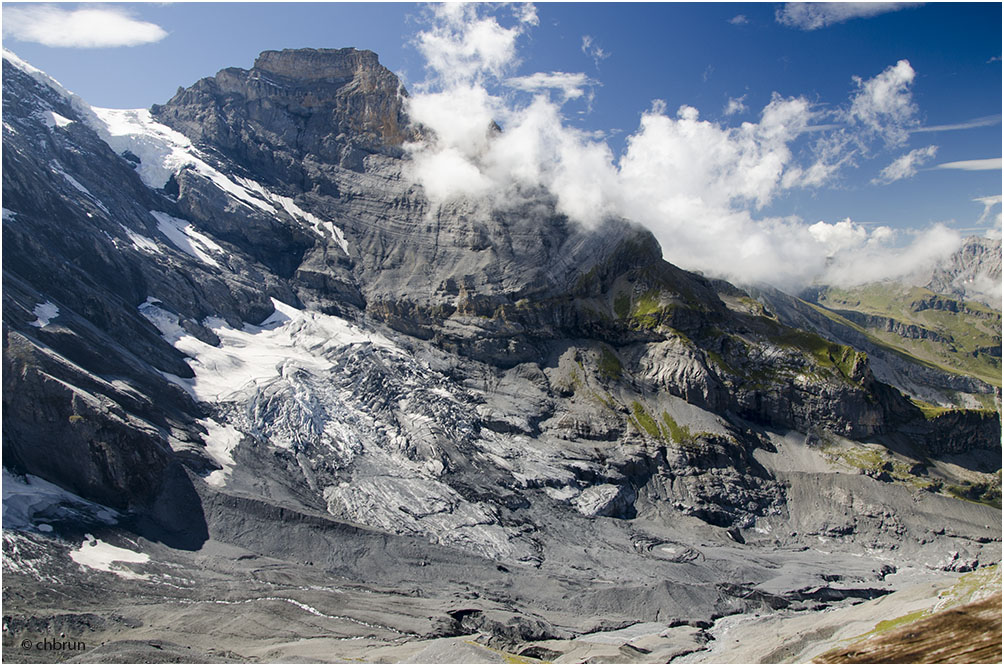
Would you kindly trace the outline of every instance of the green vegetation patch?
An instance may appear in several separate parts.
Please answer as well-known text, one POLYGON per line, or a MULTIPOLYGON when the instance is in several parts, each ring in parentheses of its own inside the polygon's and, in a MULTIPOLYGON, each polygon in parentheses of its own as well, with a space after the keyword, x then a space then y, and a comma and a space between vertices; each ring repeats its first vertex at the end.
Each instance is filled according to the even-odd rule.
POLYGON ((625 319, 629 317, 631 309, 631 298, 629 294, 621 291, 615 298, 613 304, 614 312, 619 319, 625 319))
POLYGON ((922 618, 930 613, 929 609, 922 609, 907 614, 894 619, 881 621, 873 628, 872 634, 879 634, 909 623, 913 622, 922 618))
POLYGON ((660 292, 657 290, 650 290, 639 296, 634 303, 631 312, 631 316, 635 318, 659 313, 662 308, 659 298, 660 292))
POLYGON ((933 481, 925 476, 914 473, 915 464, 896 459, 879 449, 861 446, 846 448, 831 446, 823 447, 823 453, 832 460, 841 462, 853 468, 876 474, 886 473, 892 481, 918 489, 925 489, 936 491, 941 488, 940 481, 933 481))
POLYGON ((950 588, 939 595, 939 606, 943 609, 970 603, 981 593, 993 593, 1001 590, 1002 584, 999 564, 994 564, 965 574, 950 588))
POLYGON ((674 442, 683 445, 687 445, 691 444, 695 441, 695 437, 691 432, 688 426, 678 424, 665 410, 662 414, 662 419, 670 439, 674 442))
POLYGON ((940 407, 916 398, 911 398, 911 402, 921 410, 927 420, 930 420, 949 412, 952 411, 952 408, 940 407))
POLYGON ((598 366, 600 375, 608 379, 614 380, 618 379, 622 376, 623 370, 622 364, 616 354, 607 347, 602 347, 598 366))
POLYGON ((945 486, 945 491, 956 498, 988 505, 998 509, 1002 509, 1002 498, 1000 472, 997 477, 998 478, 979 482, 964 481, 960 484, 950 484, 945 486))
POLYGON ((830 288, 819 294, 818 303, 824 313, 832 319, 839 318, 848 323, 839 313, 848 311, 887 318, 906 326, 912 325, 937 334, 941 339, 910 338, 881 326, 853 326, 867 335, 872 342, 893 349, 926 365, 932 365, 943 370, 977 377, 996 386, 1001 386, 1001 358, 989 351, 1001 347, 1001 313, 978 303, 958 301, 918 287, 908 288, 882 283, 851 289, 830 288))
POLYGON ((778 344, 796 348, 809 356, 821 367, 834 370, 848 380, 853 381, 854 371, 859 361, 867 358, 865 354, 850 347, 831 342, 814 333, 791 328, 787 328, 771 337, 772 341, 778 344))
POLYGON ((658 423, 645 409, 638 400, 632 401, 632 412, 635 424, 642 431, 657 439, 663 439, 663 434, 658 423))

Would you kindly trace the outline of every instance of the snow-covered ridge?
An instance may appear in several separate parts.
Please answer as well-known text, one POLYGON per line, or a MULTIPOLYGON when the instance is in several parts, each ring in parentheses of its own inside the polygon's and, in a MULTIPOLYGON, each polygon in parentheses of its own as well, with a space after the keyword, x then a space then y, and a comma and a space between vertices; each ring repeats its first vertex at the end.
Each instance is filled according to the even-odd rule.
MULTIPOLYGON (((66 100, 77 114, 90 125, 96 119, 90 106, 82 98, 68 90, 56 80, 41 70, 36 68, 20 58, 5 47, 2 51, 3 59, 22 71, 42 85, 51 89, 66 100)), ((51 119, 56 122, 55 118, 51 119)))
POLYGON ((154 189, 162 189, 172 175, 184 168, 190 168, 241 203, 271 215, 277 214, 276 203, 291 216, 308 224, 320 237, 331 236, 347 254, 348 245, 341 230, 333 224, 303 210, 289 197, 273 193, 249 178, 227 176, 204 160, 188 138, 182 134, 156 121, 147 109, 120 110, 94 107, 93 111, 102 124, 92 128, 118 153, 129 151, 141 159, 137 171, 145 184, 154 189))
MULTIPOLYGON (((145 185, 153 189, 162 189, 172 176, 184 168, 190 168, 241 203, 271 215, 278 214, 280 208, 294 218, 310 226, 321 238, 330 237, 348 254, 348 245, 342 230, 332 223, 303 210, 289 197, 272 193, 255 181, 240 177, 230 177, 208 163, 187 137, 154 119, 148 109, 110 109, 90 106, 80 97, 65 88, 57 81, 4 48, 3 57, 41 84, 48 87, 67 100, 79 117, 118 154, 129 151, 141 160, 135 169, 145 185)), ((41 121, 49 127, 62 127, 74 121, 52 111, 42 111, 41 121)), ((76 188, 100 204, 93 195, 60 168, 55 168, 76 188)))

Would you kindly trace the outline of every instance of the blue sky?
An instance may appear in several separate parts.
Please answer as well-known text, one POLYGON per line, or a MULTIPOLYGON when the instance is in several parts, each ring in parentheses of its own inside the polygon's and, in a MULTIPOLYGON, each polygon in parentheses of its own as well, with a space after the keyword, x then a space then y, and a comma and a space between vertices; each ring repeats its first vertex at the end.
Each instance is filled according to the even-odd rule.
MULTIPOLYGON (((666 247, 678 238, 686 248, 694 225, 743 238, 762 229, 765 244, 823 221, 811 234, 832 253, 885 241, 883 226, 894 230, 898 247, 916 241, 919 232, 939 223, 962 234, 999 229, 1001 182, 1001 5, 952 3, 860 6, 759 3, 537 4, 529 15, 523 5, 469 7, 463 12, 413 4, 377 3, 182 3, 55 5, 4 3, 4 45, 97 107, 136 108, 166 101, 177 89, 228 66, 249 67, 262 49, 353 46, 373 50, 435 112, 436 93, 477 89, 485 94, 468 115, 489 112, 517 134, 559 119, 562 143, 530 170, 576 213, 575 193, 611 189, 595 206, 648 223, 666 247), (454 77, 457 59, 435 68, 438 49, 477 47, 478 34, 508 38, 504 54, 479 49, 465 77, 454 77), (650 169, 677 184, 693 175, 694 209, 683 186, 659 200, 644 174, 650 169), (692 175, 684 165, 664 163, 659 150, 713 159, 692 175), (72 11, 110 9, 125 19, 112 25, 98 16, 71 22, 72 11), (592 172, 567 167, 565 159, 596 165, 592 172), (648 197, 646 207, 622 202, 640 193, 648 197), (535 96, 544 95, 551 104, 529 112, 535 96), (768 107, 778 112, 777 128, 764 119, 768 107), (128 46, 83 44, 103 40, 128 46)), ((457 168, 480 170, 489 181, 515 163, 478 153, 482 148, 445 135, 437 150, 417 154, 418 162, 452 175, 444 159, 457 168)), ((513 151, 541 150, 540 138, 531 144, 511 142, 513 151)))

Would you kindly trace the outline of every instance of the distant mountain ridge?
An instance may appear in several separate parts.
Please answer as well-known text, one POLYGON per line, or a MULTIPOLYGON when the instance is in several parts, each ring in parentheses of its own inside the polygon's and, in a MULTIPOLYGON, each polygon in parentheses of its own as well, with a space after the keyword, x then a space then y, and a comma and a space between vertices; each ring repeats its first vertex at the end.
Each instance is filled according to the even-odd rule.
POLYGON ((1002 306, 1002 249, 1001 240, 977 236, 967 237, 961 248, 934 270, 929 281, 923 286, 937 293, 951 295, 961 299, 978 301, 1000 311, 1002 306))

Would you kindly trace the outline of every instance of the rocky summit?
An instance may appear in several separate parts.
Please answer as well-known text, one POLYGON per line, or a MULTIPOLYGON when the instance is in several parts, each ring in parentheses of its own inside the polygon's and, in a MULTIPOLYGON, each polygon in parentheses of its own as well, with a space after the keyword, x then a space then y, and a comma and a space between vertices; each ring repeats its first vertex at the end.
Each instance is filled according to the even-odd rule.
MULTIPOLYGON (((4 647, 7 660, 174 661, 654 662, 715 660, 736 626, 824 617, 818 611, 855 612, 858 622, 904 607, 1000 562, 1000 384, 883 344, 861 326, 812 302, 763 288, 744 289, 668 265, 650 232, 622 218, 588 229, 561 215, 549 193, 526 190, 500 204, 464 199, 434 205, 409 176, 408 146, 430 135, 408 119, 405 89, 373 52, 348 49, 264 51, 250 69, 227 68, 146 111, 94 108, 7 51, 3 63, 3 427, 4 647), (83 646, 39 653, 18 647, 54 637, 83 646)), ((809 658, 829 648, 836 626, 792 639, 790 655, 809 658)), ((929 291, 969 279, 962 265, 931 277, 929 291)))

